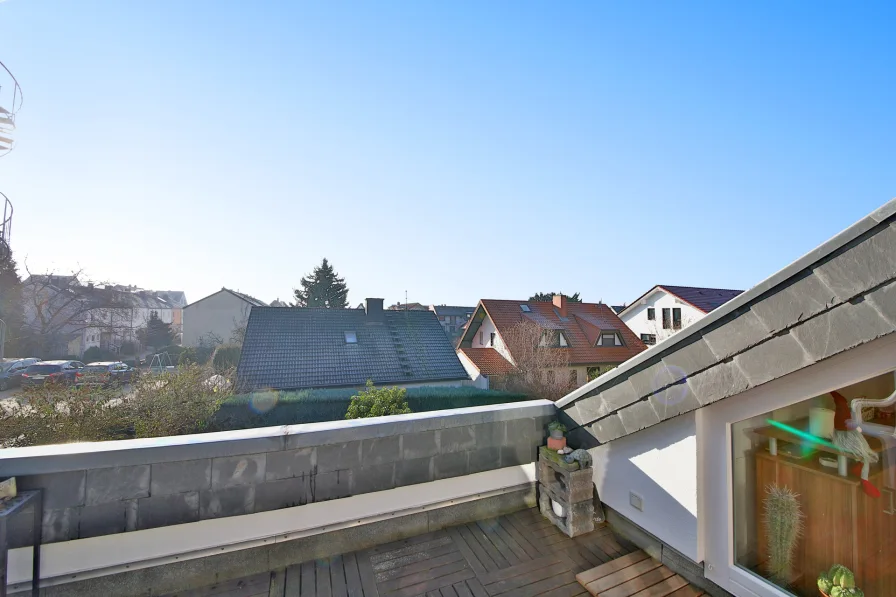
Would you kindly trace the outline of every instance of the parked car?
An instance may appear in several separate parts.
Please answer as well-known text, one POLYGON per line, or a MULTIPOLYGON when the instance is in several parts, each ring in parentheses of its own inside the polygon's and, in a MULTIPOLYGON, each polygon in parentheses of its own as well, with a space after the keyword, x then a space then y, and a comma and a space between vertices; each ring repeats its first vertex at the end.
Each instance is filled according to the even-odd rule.
POLYGON ((128 383, 132 380, 135 374, 135 370, 122 362, 94 362, 87 365, 81 373, 76 382, 79 385, 94 385, 107 386, 128 383))
POLYGON ((21 379, 22 375, 28 367, 41 361, 37 358, 25 358, 19 359, 11 358, 0 361, 0 391, 4 391, 11 387, 21 385, 21 379))
POLYGON ((39 363, 30 365, 21 376, 21 383, 23 387, 42 385, 48 382, 54 382, 71 384, 75 383, 86 365, 79 361, 68 361, 58 360, 56 361, 43 361, 39 363))

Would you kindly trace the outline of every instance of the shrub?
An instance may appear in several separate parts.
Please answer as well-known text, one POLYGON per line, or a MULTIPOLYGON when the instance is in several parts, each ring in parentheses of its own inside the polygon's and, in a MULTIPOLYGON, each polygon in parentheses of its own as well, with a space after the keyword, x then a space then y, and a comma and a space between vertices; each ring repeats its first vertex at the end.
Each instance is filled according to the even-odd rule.
POLYGON ((121 344, 120 353, 123 355, 134 355, 137 353, 135 344, 130 341, 126 341, 121 344))
POLYGON ((98 347, 89 347, 84 353, 81 359, 79 359, 86 363, 105 361, 114 361, 118 360, 118 356, 108 350, 105 350, 98 347))
POLYGON ((366 388, 352 398, 344 418, 348 419, 356 419, 410 413, 411 411, 406 399, 407 389, 395 387, 387 388, 376 388, 371 380, 367 380, 366 388))
POLYGON ((241 346, 223 346, 218 348, 215 352, 213 360, 213 366, 216 371, 232 369, 236 368, 239 362, 241 353, 241 346))

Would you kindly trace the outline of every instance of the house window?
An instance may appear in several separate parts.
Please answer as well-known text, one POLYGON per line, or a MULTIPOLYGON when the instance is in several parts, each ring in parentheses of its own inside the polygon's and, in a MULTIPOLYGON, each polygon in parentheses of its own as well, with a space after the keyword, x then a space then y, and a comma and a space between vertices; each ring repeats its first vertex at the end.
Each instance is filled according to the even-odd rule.
POLYGON ((656 345, 656 334, 641 334, 640 337, 643 343, 647 345, 656 345))
POLYGON ((568 347, 569 345, 567 339, 563 333, 559 333, 559 346, 562 347, 568 347))
POLYGON ((682 329, 682 325, 681 308, 673 308, 672 311, 673 329, 682 329))
POLYGON ((479 343, 480 345, 484 345, 484 332, 480 330, 479 335, 479 343))
POLYGON ((601 345, 606 347, 613 346, 617 346, 617 335, 614 333, 606 333, 602 334, 601 345))
POLYGON ((672 326, 671 321, 671 309, 667 308, 662 308, 662 329, 671 329, 672 326))
POLYGON ((838 425, 837 420, 853 418, 849 402, 860 397, 870 402, 886 400, 894 390, 894 373, 890 372, 816 396, 806 396, 801 402, 777 402, 777 409, 758 413, 744 408, 730 427, 730 477, 733 512, 733 561, 736 568, 760 582, 779 586, 792 595, 819 595, 818 575, 837 563, 846 567, 854 578, 849 579, 868 596, 896 595, 896 570, 893 564, 892 541, 895 527, 887 486, 893 483, 892 461, 894 422, 888 407, 876 409, 867 403, 861 410, 861 433, 848 424, 838 425), (865 483, 861 479, 856 457, 843 458, 845 466, 838 471, 839 445, 855 446, 861 443, 874 454, 865 483), (791 539, 786 529, 793 520, 801 523, 802 533, 791 539), (790 566, 779 565, 776 549, 789 556, 790 566), (870 497, 881 490, 881 497, 870 497))
POLYGON ((351 344, 357 343, 357 336, 355 331, 345 331, 344 334, 346 343, 351 344))
POLYGON ((527 313, 531 311, 530 307, 528 305, 522 304, 521 303, 520 307, 522 311, 527 313))
POLYGON ((647 308, 647 319, 652 321, 655 320, 655 308, 649 307, 651 308, 647 308))
POLYGON ((490 341, 489 346, 494 346, 495 344, 495 340, 496 334, 494 333, 490 333, 490 341))

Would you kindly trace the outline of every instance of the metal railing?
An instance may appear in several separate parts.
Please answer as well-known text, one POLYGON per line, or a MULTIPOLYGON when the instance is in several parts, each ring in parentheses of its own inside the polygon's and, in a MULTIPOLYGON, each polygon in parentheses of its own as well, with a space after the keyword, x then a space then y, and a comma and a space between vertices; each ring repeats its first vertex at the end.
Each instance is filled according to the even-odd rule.
POLYGON ((13 212, 13 207, 11 203, 4 193, 0 192, 0 204, 2 204, 2 219, 0 219, 0 263, 10 257, 10 244, 11 228, 13 212))
POLYGON ((0 76, 5 71, 11 83, 5 84, 0 80, 0 157, 12 150, 14 144, 13 137, 13 133, 15 129, 15 117, 17 112, 21 107, 23 99, 21 88, 14 76, 4 64, 0 61, 0 76))

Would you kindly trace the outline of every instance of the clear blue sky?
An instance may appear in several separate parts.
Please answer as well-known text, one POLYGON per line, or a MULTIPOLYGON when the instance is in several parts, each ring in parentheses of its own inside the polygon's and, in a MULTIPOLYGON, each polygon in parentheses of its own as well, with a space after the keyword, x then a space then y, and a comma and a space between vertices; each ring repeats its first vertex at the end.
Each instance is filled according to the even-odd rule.
POLYGON ((327 256, 348 282, 352 304, 370 296, 432 303, 473 304, 480 298, 524 298, 535 291, 579 291, 587 301, 629 302, 656 283, 748 288, 896 196, 896 3, 805 2, 693 3, 680 2, 263 2, 10 0, 0 3, 0 56, 25 89, 15 151, 0 160, 0 187, 16 204, 13 245, 17 258, 37 270, 83 268, 95 278, 161 289, 184 289, 191 301, 227 285, 267 300, 289 297, 302 275, 327 256))

